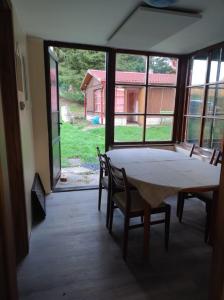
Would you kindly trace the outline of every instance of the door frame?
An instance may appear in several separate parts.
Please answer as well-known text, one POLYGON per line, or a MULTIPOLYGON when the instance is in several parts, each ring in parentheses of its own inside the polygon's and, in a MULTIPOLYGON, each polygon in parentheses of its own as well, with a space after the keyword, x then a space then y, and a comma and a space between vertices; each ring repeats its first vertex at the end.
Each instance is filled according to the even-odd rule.
POLYGON ((1 51, 0 60, 0 79, 2 102, 2 107, 4 119, 8 169, 12 211, 13 217, 14 235, 16 250, 17 261, 18 263, 28 254, 29 248, 28 233, 26 207, 24 182, 23 167, 22 150, 20 128, 19 114, 16 77, 15 56, 14 34, 13 25, 13 19, 11 5, 7 0, 0 2, 0 47, 1 51))
MULTIPOLYGON (((105 52, 106 56, 105 64, 106 66, 106 76, 107 74, 106 83, 106 97, 105 128, 105 151, 109 150, 109 146, 111 145, 111 138, 112 136, 110 122, 112 116, 110 109, 113 105, 112 101, 114 92, 113 89, 113 84, 111 81, 111 76, 108 76, 109 69, 114 69, 114 64, 112 67, 108 56, 114 56, 114 54, 111 55, 108 47, 95 46, 91 45, 85 45, 73 43, 67 43, 55 41, 50 41, 44 40, 44 56, 45 70, 46 92, 46 96, 47 114, 49 145, 49 150, 50 172, 51 186, 52 190, 58 192, 76 190, 76 191, 81 190, 87 190, 98 189, 98 186, 82 186, 70 188, 57 189, 56 187, 54 190, 53 175, 53 166, 52 151, 51 142, 52 138, 51 129, 51 104, 50 83, 50 79, 49 72, 50 68, 49 63, 49 47, 56 47, 76 49, 85 50, 100 51, 105 52), (110 89, 111 93, 108 93, 110 89), (109 109, 109 103, 111 107, 109 109)), ((53 53, 50 54, 53 56, 57 61, 57 59, 53 53)), ((58 90, 58 98, 59 96, 59 88, 58 90)), ((115 72, 114 77, 115 79, 115 72)), ((114 62, 115 65, 115 59, 114 62)))
MULTIPOLYGON (((50 177, 51 189, 54 190, 54 188, 60 176, 60 171, 57 177, 57 179, 54 179, 53 172, 53 161, 52 140, 52 127, 51 108, 51 90, 50 69, 50 58, 52 58, 56 63, 57 88, 58 105, 59 110, 61 109, 60 108, 59 103, 60 99, 59 98, 58 77, 58 63, 57 59, 53 53, 53 52, 49 50, 49 46, 46 46, 44 42, 44 55, 45 71, 46 91, 46 97, 47 113, 48 133, 49 152, 50 172, 50 177)), ((59 139, 60 137, 60 111, 59 111, 58 114, 59 114, 58 119, 59 120, 58 125, 59 139)), ((60 170, 61 168, 61 147, 60 149, 60 170)))

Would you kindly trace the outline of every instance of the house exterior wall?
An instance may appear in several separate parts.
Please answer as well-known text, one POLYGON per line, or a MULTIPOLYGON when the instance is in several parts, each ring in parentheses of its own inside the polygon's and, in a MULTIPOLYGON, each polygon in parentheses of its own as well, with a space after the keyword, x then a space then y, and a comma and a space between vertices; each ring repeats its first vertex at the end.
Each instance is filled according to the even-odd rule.
POLYGON ((23 163, 24 184, 26 205, 27 218, 28 230, 28 235, 30 235, 31 229, 32 220, 31 209, 31 193, 30 193, 34 177, 35 171, 34 150, 33 137, 32 114, 32 104, 29 89, 28 63, 27 44, 26 36, 23 31, 14 12, 13 17, 15 49, 19 49, 22 58, 21 62, 24 63, 25 72, 23 74, 24 77, 22 82, 23 86, 23 91, 18 90, 18 101, 25 103, 25 107, 23 110, 19 109, 20 130, 21 138, 22 155, 23 163), (27 95, 24 84, 26 80, 27 95))
MULTIPOLYGON (((145 89, 143 88, 141 88, 139 92, 139 96, 138 109, 139 112, 144 112, 145 106, 145 89)), ((138 119, 138 123, 141 125, 145 124, 144 123, 144 116, 139 116, 138 119)))
POLYGON ((34 154, 36 167, 36 171, 40 174, 46 193, 51 193, 50 176, 49 149, 48 128, 47 117, 46 94, 45 74, 44 57, 44 53, 43 40, 39 38, 28 37, 28 44, 29 66, 30 85, 30 89, 32 104, 33 129, 34 141, 34 154))
MULTIPOLYGON (((90 81, 86 90, 86 101, 87 99, 86 107, 87 113, 94 113, 94 91, 98 89, 102 90, 102 85, 97 79, 93 77, 90 81)), ((105 101, 105 97, 103 100, 105 101)))
POLYGON ((147 108, 147 113, 153 113, 158 114, 165 111, 168 112, 173 111, 173 109, 175 101, 175 89, 167 88, 163 87, 165 88, 151 88, 149 94, 148 93, 147 108))

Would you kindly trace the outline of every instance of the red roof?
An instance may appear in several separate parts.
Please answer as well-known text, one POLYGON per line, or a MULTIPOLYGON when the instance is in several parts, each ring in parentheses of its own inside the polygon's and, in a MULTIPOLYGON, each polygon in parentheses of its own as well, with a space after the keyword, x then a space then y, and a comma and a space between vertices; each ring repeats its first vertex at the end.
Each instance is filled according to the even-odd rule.
MULTIPOLYGON (((120 84, 124 83, 126 84, 131 83, 144 84, 146 79, 145 77, 146 77, 145 73, 137 72, 130 72, 116 71, 116 83, 120 83, 120 84)), ((160 84, 175 85, 176 83, 176 74, 172 74, 150 73, 148 79, 150 84, 160 84)), ((88 84, 88 82, 86 82, 87 77, 91 76, 96 78, 97 80, 101 82, 105 82, 106 80, 106 72, 103 70, 97 70, 89 69, 86 74, 82 84, 82 89, 86 89, 85 88, 88 84)))

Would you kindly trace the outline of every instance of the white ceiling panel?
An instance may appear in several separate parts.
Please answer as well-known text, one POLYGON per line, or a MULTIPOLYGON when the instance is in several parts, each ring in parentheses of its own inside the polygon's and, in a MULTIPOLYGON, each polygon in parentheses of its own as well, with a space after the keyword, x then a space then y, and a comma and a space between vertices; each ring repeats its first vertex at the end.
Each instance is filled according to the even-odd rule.
POLYGON ((125 32, 125 27, 122 27, 119 33, 120 35, 124 30, 123 39, 119 38, 118 32, 108 44, 108 40, 115 31, 138 6, 142 4, 142 0, 63 0, 11 0, 19 22, 25 33, 48 40, 88 44, 103 46, 110 45, 119 48, 124 48, 182 54, 191 52, 224 40, 224 19, 223 15, 224 9, 224 0, 178 0, 175 5, 178 10, 186 9, 200 11, 202 17, 196 21, 194 19, 190 20, 183 16, 169 16, 169 20, 162 14, 157 14, 157 17, 148 19, 147 12, 145 18, 141 18, 125 32))
POLYGON ((200 19, 200 15, 196 14, 191 14, 168 10, 155 9, 147 7, 138 7, 135 11, 127 20, 109 39, 108 44, 109 46, 126 48, 135 49, 150 50, 154 46, 158 44, 165 39, 170 37, 190 25, 194 23, 200 19))

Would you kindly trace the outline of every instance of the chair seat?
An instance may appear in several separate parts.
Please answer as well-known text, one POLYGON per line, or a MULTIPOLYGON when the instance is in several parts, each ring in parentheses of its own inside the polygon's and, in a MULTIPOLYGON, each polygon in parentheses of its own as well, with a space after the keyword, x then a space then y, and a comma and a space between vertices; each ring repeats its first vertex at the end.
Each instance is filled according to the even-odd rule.
POLYGON ((109 185, 109 181, 108 176, 104 176, 101 180, 101 182, 104 188, 108 189, 109 185))
MULTIPOLYGON (((145 207, 145 201, 141 196, 137 190, 130 190, 131 200, 131 204, 130 213, 132 213, 143 212, 145 207)), ((117 192, 119 193, 115 193, 113 197, 118 207, 124 211, 125 209, 125 192, 117 192)), ((151 212, 153 215, 153 213, 157 213, 162 211, 165 209, 166 205, 167 204, 163 203, 161 205, 156 208, 153 208, 151 212)))
POLYGON ((213 199, 213 192, 209 191, 210 192, 199 192, 195 194, 195 196, 202 200, 209 201, 213 199))
MULTIPOLYGON (((132 213, 136 213, 142 211, 144 211, 144 201, 137 190, 132 190, 134 191, 130 191, 131 199, 131 205, 130 212, 132 213)), ((123 211, 125 210, 126 201, 125 198, 125 192, 119 192, 114 194, 114 199, 118 207, 123 211)))

